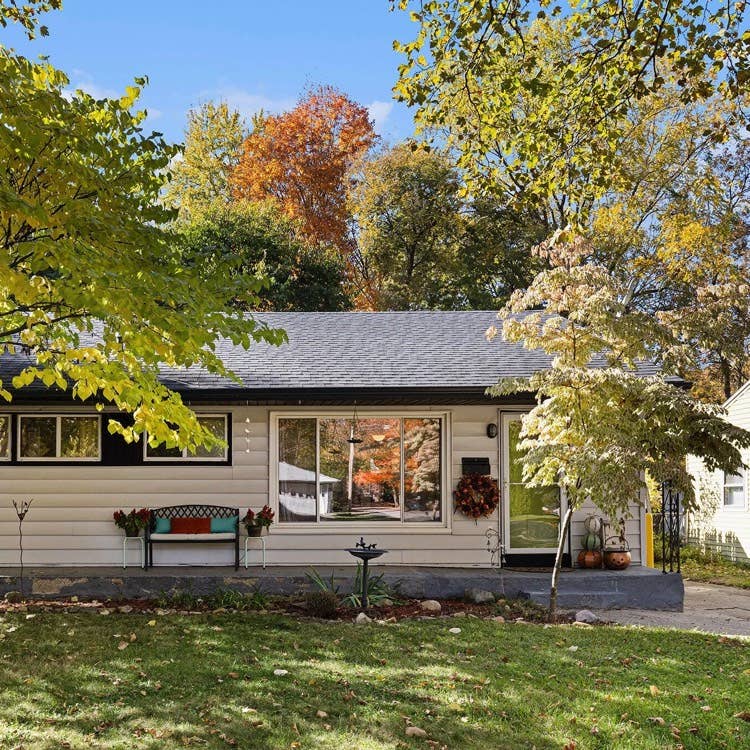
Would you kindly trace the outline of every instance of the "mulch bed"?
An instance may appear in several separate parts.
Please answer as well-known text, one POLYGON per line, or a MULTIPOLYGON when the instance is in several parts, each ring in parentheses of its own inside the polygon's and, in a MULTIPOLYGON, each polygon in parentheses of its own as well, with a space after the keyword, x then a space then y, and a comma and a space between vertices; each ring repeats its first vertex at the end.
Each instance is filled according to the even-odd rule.
MULTIPOLYGON (((89 612, 102 615, 115 614, 183 614, 269 613, 290 615, 296 617, 307 617, 304 601, 296 598, 275 598, 263 609, 251 607, 239 608, 213 607, 198 599, 192 607, 167 605, 162 602, 142 599, 100 600, 81 600, 74 597, 58 599, 38 599, 28 598, 21 602, 11 602, 0 599, 0 613, 26 613, 49 612, 70 613, 89 612)), ((467 617, 483 619, 503 617, 508 621, 547 622, 546 610, 527 601, 499 599, 495 604, 475 604, 462 600, 441 600, 441 613, 431 613, 422 609, 421 600, 400 601, 387 606, 372 606, 366 612, 371 619, 392 622, 407 619, 433 619, 437 617, 467 617)), ((361 611, 353 607, 339 607, 334 619, 340 621, 350 621, 361 611)), ((558 622, 571 622, 573 618, 567 613, 561 613, 558 622)))

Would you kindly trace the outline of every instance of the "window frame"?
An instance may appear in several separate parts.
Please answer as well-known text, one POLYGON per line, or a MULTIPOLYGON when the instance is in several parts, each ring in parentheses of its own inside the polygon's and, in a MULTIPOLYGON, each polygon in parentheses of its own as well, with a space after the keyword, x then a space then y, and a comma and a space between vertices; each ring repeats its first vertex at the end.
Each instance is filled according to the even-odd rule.
POLYGON ((223 413, 196 413, 196 418, 222 418, 224 422, 224 439, 226 443, 222 456, 199 456, 195 454, 190 454, 187 448, 183 449, 180 456, 148 456, 148 434, 144 433, 143 441, 142 460, 144 464, 169 464, 173 463, 214 464, 230 464, 231 448, 232 443, 230 434, 231 420, 231 414, 223 413))
POLYGON ((13 447, 13 415, 10 413, 0 413, 0 419, 7 419, 8 423, 7 434, 7 450, 4 456, 0 454, 0 462, 11 462, 13 457, 12 451, 13 447))
POLYGON ((54 413, 38 412, 36 413, 18 413, 16 421, 16 462, 21 463, 102 463, 102 423, 100 414, 84 413, 54 413), (61 420, 64 418, 78 418, 95 419, 97 423, 97 453, 96 457, 76 456, 61 456, 62 438, 61 420), (22 448, 22 425, 24 419, 48 419, 55 418, 55 456, 23 456, 21 452, 22 448))
POLYGON ((738 474, 736 473, 730 474, 725 471, 722 472, 721 509, 723 511, 738 512, 736 511, 744 512, 747 508, 748 497, 747 488, 747 477, 745 468, 741 467, 738 474), (742 502, 735 504, 726 504, 726 489, 729 488, 742 488, 742 502), (728 484, 726 480, 730 477, 741 477, 741 482, 728 484))
MULTIPOLYGON (((451 533, 452 521, 448 500, 452 495, 452 486, 450 456, 451 435, 451 412, 443 410, 433 411, 383 410, 371 411, 359 408, 358 419, 400 419, 402 434, 400 444, 400 496, 401 518, 397 521, 359 521, 325 520, 320 518, 319 503, 316 503, 316 521, 279 521, 275 526, 278 532, 304 533, 319 533, 322 528, 328 533, 351 534, 354 529, 369 533, 451 533), (426 522, 405 521, 404 516, 404 464, 403 419, 439 419, 441 431, 440 462, 441 500, 441 520, 426 522)), ((280 517, 279 478, 279 435, 278 424, 280 419, 316 419, 316 498, 320 493, 319 485, 320 467, 320 436, 319 421, 326 419, 351 419, 354 409, 353 405, 344 409, 281 411, 269 411, 269 500, 278 520, 280 517)))

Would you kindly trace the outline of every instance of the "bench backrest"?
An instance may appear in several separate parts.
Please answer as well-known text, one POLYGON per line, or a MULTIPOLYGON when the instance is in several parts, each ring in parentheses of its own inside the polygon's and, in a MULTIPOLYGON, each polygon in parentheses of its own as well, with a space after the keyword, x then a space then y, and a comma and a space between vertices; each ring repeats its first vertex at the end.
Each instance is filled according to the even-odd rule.
POLYGON ((233 507, 199 504, 193 504, 189 505, 177 505, 151 509, 151 516, 150 527, 153 532, 156 518, 166 518, 170 519, 177 518, 229 518, 236 516, 239 520, 239 508, 233 507))

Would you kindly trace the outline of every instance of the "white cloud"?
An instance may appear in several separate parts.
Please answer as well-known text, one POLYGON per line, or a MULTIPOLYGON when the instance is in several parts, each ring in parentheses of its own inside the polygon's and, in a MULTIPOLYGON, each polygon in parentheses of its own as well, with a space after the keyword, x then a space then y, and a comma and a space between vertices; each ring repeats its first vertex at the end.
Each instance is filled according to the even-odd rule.
POLYGON ((268 114, 275 114, 293 108, 297 101, 293 98, 273 98, 262 94, 254 93, 234 86, 224 86, 214 90, 200 92, 198 96, 200 101, 212 100, 226 102, 229 107, 238 111, 244 118, 249 120, 251 116, 262 110, 268 114))
POLYGON ((368 111, 374 123, 375 130, 379 132, 381 131, 393 108, 394 104, 392 101, 383 101, 375 100, 367 106, 368 111))
POLYGON ((124 91, 119 91, 96 84, 91 77, 83 71, 77 70, 73 72, 77 75, 72 81, 71 86, 63 92, 66 97, 70 98, 75 90, 81 90, 89 94, 95 99, 114 98, 118 98, 124 94, 124 91))

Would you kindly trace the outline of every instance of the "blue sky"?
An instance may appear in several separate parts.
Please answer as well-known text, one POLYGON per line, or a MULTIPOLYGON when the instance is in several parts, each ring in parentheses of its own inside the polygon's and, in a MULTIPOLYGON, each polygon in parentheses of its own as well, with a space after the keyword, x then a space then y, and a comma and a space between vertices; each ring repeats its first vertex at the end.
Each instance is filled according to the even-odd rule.
POLYGON ((248 116, 262 106, 267 112, 288 109, 307 85, 333 84, 370 109, 378 131, 389 143, 409 136, 414 128, 409 110, 392 100, 391 89, 396 80, 400 57, 392 49, 393 39, 409 40, 417 30, 404 12, 390 12, 388 0, 281 0, 272 3, 255 0, 150 0, 64 0, 63 10, 45 15, 51 36, 28 42, 18 31, 0 28, 0 40, 29 56, 48 55, 52 64, 68 73, 72 84, 99 96, 120 94, 136 75, 147 75, 150 82, 141 99, 149 114, 148 124, 174 141, 182 141, 187 108, 210 99, 224 99, 248 116))

